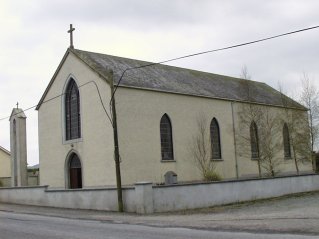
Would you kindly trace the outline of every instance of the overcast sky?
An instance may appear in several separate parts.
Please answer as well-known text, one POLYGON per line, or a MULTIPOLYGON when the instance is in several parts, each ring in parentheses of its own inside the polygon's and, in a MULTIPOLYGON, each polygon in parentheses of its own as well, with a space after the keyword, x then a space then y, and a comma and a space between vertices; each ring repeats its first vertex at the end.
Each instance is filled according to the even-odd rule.
MULTIPOLYGON (((0 86, 0 118, 8 116, 18 100, 20 108, 25 109, 37 104, 69 45, 69 37, 67 33, 70 22, 75 26, 74 39, 75 48, 90 51, 155 62, 192 53, 223 47, 313 26, 319 25, 319 1, 315 0, 250 0, 231 1, 199 0, 140 0, 136 1, 106 0, 57 0, 53 1, 37 0, 20 1, 12 0, 0 0, 0 86)), ((221 74, 238 77, 245 64, 253 80, 264 82, 277 89, 279 80, 287 93, 297 95, 300 90, 300 78, 305 71, 318 88, 319 86, 319 29, 301 33, 249 46, 190 58, 170 63, 172 65, 221 74)), ((28 160, 29 166, 38 163, 37 111, 33 109, 25 112, 27 116, 28 152, 28 160)), ((0 120, 0 145, 10 150, 9 135, 9 120, 0 120)))

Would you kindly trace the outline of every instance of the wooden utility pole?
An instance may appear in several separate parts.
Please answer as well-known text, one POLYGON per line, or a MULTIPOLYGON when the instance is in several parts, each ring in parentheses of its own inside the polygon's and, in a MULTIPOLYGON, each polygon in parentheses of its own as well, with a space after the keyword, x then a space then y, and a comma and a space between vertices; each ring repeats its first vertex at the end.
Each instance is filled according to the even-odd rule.
POLYGON ((114 155, 115 159, 116 177, 117 190, 118 200, 118 208, 119 212, 123 212, 124 210, 122 194, 121 176, 120 167, 119 147, 118 141, 117 124, 115 101, 114 88, 113 76, 112 74, 111 87, 112 103, 112 117, 113 125, 114 145, 114 155))

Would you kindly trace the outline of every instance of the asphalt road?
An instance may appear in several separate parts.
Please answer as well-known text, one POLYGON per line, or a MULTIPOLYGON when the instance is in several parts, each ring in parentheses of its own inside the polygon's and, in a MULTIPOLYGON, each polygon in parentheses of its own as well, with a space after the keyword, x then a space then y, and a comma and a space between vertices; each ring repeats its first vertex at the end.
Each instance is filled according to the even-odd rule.
POLYGON ((187 228, 165 227, 157 227, 141 225, 135 225, 118 222, 110 222, 91 220, 72 219, 47 216, 24 214, 8 212, 0 212, 0 239, 54 239, 85 239, 120 238, 141 239, 145 238, 152 239, 166 238, 195 239, 199 238, 204 239, 209 238, 228 239, 232 238, 245 239, 257 239, 262 238, 267 239, 274 238, 278 239, 285 238, 303 239, 318 238, 317 236, 309 236, 282 234, 273 234, 237 232, 229 232, 206 230, 202 230, 187 228))
POLYGON ((220 239, 227 238, 307 238, 319 238, 319 192, 308 193, 272 199, 218 207, 187 211, 145 215, 139 215, 131 213, 122 213, 102 211, 64 209, 0 203, 0 239, 13 238, 21 238, 25 239, 34 238, 48 239, 53 238, 87 238, 91 239, 98 238, 181 238, 216 238, 220 239))

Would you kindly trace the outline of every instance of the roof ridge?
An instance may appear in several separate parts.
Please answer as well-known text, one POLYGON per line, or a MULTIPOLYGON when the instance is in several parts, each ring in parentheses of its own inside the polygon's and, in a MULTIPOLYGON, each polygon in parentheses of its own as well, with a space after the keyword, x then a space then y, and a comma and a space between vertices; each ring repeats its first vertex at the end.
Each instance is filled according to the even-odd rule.
POLYGON ((68 49, 58 67, 39 103, 37 107, 38 110, 46 94, 54 80, 57 73, 63 65, 70 52, 79 58, 77 59, 82 61, 89 66, 91 70, 95 72, 103 78, 109 83, 107 79, 111 76, 110 73, 113 72, 113 85, 119 81, 122 74, 126 68, 133 68, 132 74, 127 74, 122 78, 120 86, 125 87, 171 93, 193 96, 201 96, 213 99, 226 99, 230 101, 247 102, 247 90, 249 89, 251 92, 250 102, 252 103, 293 108, 298 109, 307 110, 302 106, 291 98, 288 106, 284 106, 280 92, 267 84, 262 82, 250 80, 191 69, 168 65, 158 63, 149 67, 144 68, 139 66, 147 65, 153 62, 150 62, 100 53, 68 48, 68 49), (137 66, 141 68, 134 69, 137 66))
POLYGON ((260 84, 264 84, 268 85, 266 83, 254 80, 250 80, 238 77, 225 75, 221 74, 214 73, 206 71, 199 70, 195 69, 182 67, 169 65, 155 62, 151 61, 147 61, 138 59, 113 55, 97 52, 88 51, 79 49, 72 49, 72 51, 80 51, 85 53, 101 55, 111 57, 113 57, 125 60, 129 60, 143 63, 148 64, 155 64, 151 66, 147 66, 147 67, 151 67, 156 65, 183 70, 192 71, 200 73, 204 73, 206 74, 213 75, 221 77, 229 78, 231 80, 245 81, 247 80, 251 82, 260 84))

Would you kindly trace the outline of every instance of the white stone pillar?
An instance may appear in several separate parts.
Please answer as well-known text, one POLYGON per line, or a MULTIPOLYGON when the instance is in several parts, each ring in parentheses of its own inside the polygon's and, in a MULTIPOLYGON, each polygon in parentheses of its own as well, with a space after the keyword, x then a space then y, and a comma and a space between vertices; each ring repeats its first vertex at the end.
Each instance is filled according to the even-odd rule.
POLYGON ((26 130, 26 117, 22 109, 18 108, 14 108, 12 111, 9 121, 10 121, 10 139, 11 161, 11 187, 22 186, 28 186, 27 177, 27 153, 26 130))
POLYGON ((136 209, 136 213, 143 214, 147 214, 152 213, 154 212, 153 197, 153 192, 152 183, 150 182, 139 182, 135 184, 135 197, 136 209))

